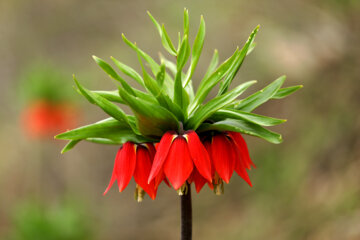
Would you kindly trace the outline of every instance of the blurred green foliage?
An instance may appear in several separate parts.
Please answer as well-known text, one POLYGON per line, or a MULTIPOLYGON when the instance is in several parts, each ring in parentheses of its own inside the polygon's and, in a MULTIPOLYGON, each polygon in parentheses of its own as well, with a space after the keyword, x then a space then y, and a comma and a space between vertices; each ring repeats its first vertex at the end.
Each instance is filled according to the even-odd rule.
POLYGON ((42 61, 35 61, 35 63, 31 63, 21 71, 18 88, 17 95, 22 103, 27 103, 36 101, 40 100, 44 100, 48 102, 66 102, 70 101, 74 99, 74 91, 71 84, 67 80, 71 78, 64 74, 60 68, 44 60, 42 61))
POLYGON ((35 202, 27 202, 23 204, 20 204, 14 212, 13 225, 10 235, 9 240, 85 240, 91 239, 91 232, 84 213, 84 209, 79 205, 74 203, 55 206, 49 206, 35 202))

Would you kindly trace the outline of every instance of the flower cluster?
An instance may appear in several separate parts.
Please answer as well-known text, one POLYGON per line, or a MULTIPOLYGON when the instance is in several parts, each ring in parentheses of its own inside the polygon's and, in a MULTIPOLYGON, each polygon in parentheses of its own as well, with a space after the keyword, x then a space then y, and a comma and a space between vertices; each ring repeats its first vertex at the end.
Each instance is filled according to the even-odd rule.
POLYGON ((223 181, 229 182, 234 170, 252 187, 248 174, 245 169, 251 169, 251 166, 255 167, 250 158, 246 143, 241 135, 236 132, 214 132, 207 136, 203 136, 202 142, 196 132, 190 130, 179 134, 174 131, 169 131, 164 134, 157 146, 156 151, 153 143, 146 143, 138 144, 131 142, 126 142, 119 150, 116 157, 113 171, 109 185, 103 194, 105 195, 117 179, 119 191, 123 191, 129 183, 133 175, 136 184, 135 198, 140 202, 143 198, 144 191, 153 199, 155 199, 159 184, 164 180, 169 185, 168 180, 176 191, 177 190, 181 195, 186 188, 186 183, 190 184, 194 182, 197 192, 200 192, 206 182, 217 195, 223 193, 223 181))
POLYGON ((71 103, 52 103, 46 100, 40 100, 30 104, 23 112, 21 116, 21 120, 23 128, 27 135, 33 138, 48 138, 53 135, 66 130, 75 126, 77 122, 77 115, 75 110, 71 103))
POLYGON ((229 183, 234 171, 251 186, 247 170, 254 166, 250 158, 246 143, 240 133, 258 137, 273 143, 278 143, 282 141, 281 135, 264 128, 282 123, 286 120, 259 115, 252 112, 257 107, 272 99, 283 99, 303 86, 282 87, 286 76, 281 76, 264 88, 244 98, 238 98, 257 81, 248 81, 240 84, 232 89, 230 87, 244 60, 252 51, 255 46, 254 40, 259 28, 255 28, 242 48, 237 48, 231 57, 219 64, 219 53, 215 50, 207 71, 195 91, 193 76, 202 51, 205 37, 205 22, 201 16, 200 25, 192 46, 189 42, 189 19, 188 12, 185 8, 184 15, 184 33, 179 35, 178 44, 176 48, 163 25, 149 15, 159 33, 163 46, 175 61, 160 55, 160 64, 123 35, 124 42, 138 54, 142 74, 113 57, 110 58, 123 76, 118 73, 110 64, 97 57, 93 57, 96 63, 113 79, 119 83, 116 90, 108 91, 92 91, 84 87, 74 78, 79 93, 85 97, 89 102, 98 106, 111 117, 98 122, 62 133, 55 138, 69 140, 62 152, 70 150, 79 142, 83 140, 96 143, 121 145, 115 160, 113 174, 105 194, 117 179, 120 192, 127 186, 133 176, 137 184, 136 191, 136 199, 141 200, 145 192, 154 200, 159 184, 163 181, 174 188, 181 194, 186 193, 189 184, 194 183, 197 191, 201 190, 206 183, 218 194, 222 193, 224 182, 229 183), (216 96, 208 101, 206 99, 215 86, 219 87, 216 96), (118 104, 129 106, 134 115, 127 115, 118 104), (132 78, 140 88, 130 85, 124 77, 132 78), (184 69, 190 58, 188 69, 184 69))

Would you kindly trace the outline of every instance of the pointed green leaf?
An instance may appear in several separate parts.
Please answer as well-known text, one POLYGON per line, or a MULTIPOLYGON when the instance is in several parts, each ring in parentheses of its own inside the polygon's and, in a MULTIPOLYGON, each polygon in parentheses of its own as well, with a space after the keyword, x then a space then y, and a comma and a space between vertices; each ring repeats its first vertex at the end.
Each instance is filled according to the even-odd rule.
POLYGON ((66 145, 61 151, 61 154, 63 154, 69 151, 77 145, 77 143, 78 143, 82 140, 70 140, 66 145))
POLYGON ((214 113, 211 117, 211 119, 215 121, 220 121, 228 118, 229 119, 238 119, 243 120, 257 124, 263 126, 272 126, 280 124, 286 122, 286 120, 285 119, 281 119, 269 117, 251 113, 241 111, 232 109, 221 109, 214 113))
POLYGON ((218 95, 221 95, 225 93, 228 89, 232 81, 239 70, 249 50, 250 46, 253 42, 258 31, 259 27, 258 25, 253 31, 249 37, 243 48, 241 49, 240 53, 234 62, 229 72, 222 83, 219 90, 218 95))
POLYGON ((264 103, 273 97, 277 92, 280 88, 284 82, 286 78, 286 76, 281 76, 273 82, 263 89, 238 102, 235 106, 235 109, 247 112, 250 112, 260 105, 264 103))
POLYGON ((167 96, 159 85, 158 82, 149 75, 144 68, 142 63, 141 56, 139 56, 139 61, 143 71, 143 75, 146 88, 147 88, 152 95, 156 98, 158 103, 163 107, 167 109, 173 113, 180 121, 183 121, 184 117, 180 107, 173 103, 168 95, 167 96))
POLYGON ((161 37, 162 33, 162 29, 161 26, 157 21, 151 14, 148 10, 147 13, 157 29, 161 37))
POLYGON ((90 102, 97 105, 98 106, 105 112, 119 121, 124 122, 129 126, 130 126, 129 120, 128 119, 126 115, 119 107, 102 97, 98 94, 90 91, 85 88, 76 80, 75 76, 74 75, 74 80, 77 86, 80 91, 89 101, 90 102))
POLYGON ((182 81, 182 69, 186 63, 187 59, 189 58, 190 52, 190 48, 187 35, 185 35, 180 48, 177 58, 177 71, 174 84, 174 101, 180 108, 184 109, 186 104, 183 103, 184 98, 183 93, 184 91, 182 81))
POLYGON ((122 72, 136 81, 142 86, 144 86, 144 83, 142 77, 132 68, 122 63, 113 57, 111 57, 112 60, 115 64, 122 72))
MULTIPOLYGON (((151 57, 140 49, 134 44, 129 41, 123 34, 122 36, 125 43, 137 52, 141 57, 145 59, 145 60, 149 65, 154 76, 160 71, 160 65, 155 62, 151 57)), ((173 97, 173 90, 174 84, 172 79, 166 73, 165 78, 163 88, 170 97, 173 97)))
POLYGON ((216 71, 211 74, 207 79, 203 79, 200 84, 196 93, 195 98, 189 109, 190 115, 192 111, 193 111, 197 108, 199 104, 201 104, 214 86, 226 75, 230 68, 233 62, 236 58, 238 55, 238 50, 237 48, 233 55, 229 58, 216 69, 216 71))
POLYGON ((164 25, 160 26, 160 25, 156 19, 151 15, 149 11, 147 13, 157 29, 160 35, 162 43, 165 49, 171 54, 175 56, 177 55, 176 50, 172 43, 172 42, 165 29, 164 25))
POLYGON ((189 18, 188 9, 184 8, 184 35, 189 35, 189 18))
POLYGON ((160 68, 159 64, 156 63, 150 56, 140 49, 134 44, 127 39, 123 33, 122 35, 123 41, 130 47, 138 53, 141 54, 139 55, 145 59, 145 60, 149 65, 151 69, 153 74, 155 75, 159 72, 160 68))
POLYGON ((204 42, 205 36, 205 23, 203 17, 204 16, 201 16, 200 25, 198 32, 195 39, 192 52, 192 56, 190 66, 188 71, 186 75, 185 82, 184 86, 186 86, 189 82, 194 72, 200 57, 202 50, 204 42))
POLYGON ((166 58, 160 53, 159 55, 160 57, 161 62, 163 62, 164 63, 166 68, 169 69, 169 70, 173 76, 176 76, 177 71, 177 67, 175 63, 171 61, 166 58))
POLYGON ((278 144, 282 142, 282 138, 280 134, 270 131, 264 128, 259 125, 249 122, 241 120, 228 119, 222 121, 211 124, 207 123, 203 123, 199 129, 198 128, 197 132, 202 132, 211 130, 224 131, 230 131, 239 132, 250 135, 262 138, 266 140, 271 143, 278 144))
POLYGON ((256 45, 255 41, 254 43, 253 41, 250 45, 249 50, 248 48, 247 55, 248 55, 255 49, 256 45))
POLYGON ((135 93, 130 85, 116 73, 112 67, 107 63, 103 60, 95 56, 93 56, 93 58, 98 65, 112 78, 120 82, 124 89, 130 93, 130 94, 135 95, 135 93))
POLYGON ((213 56, 211 60, 208 68, 205 74, 203 79, 207 79, 215 70, 218 64, 219 60, 218 50, 216 49, 215 48, 213 56))
POLYGON ((55 137, 56 139, 71 140, 79 140, 91 138, 104 138, 109 139, 113 141, 120 142, 128 141, 139 142, 143 142, 148 140, 141 136, 135 134, 132 130, 127 124, 123 122, 119 122, 119 121, 113 118, 108 118, 101 121, 91 124, 74 129, 60 134, 55 137))
POLYGON ((171 55, 176 56, 177 56, 177 52, 168 34, 165 29, 164 25, 162 25, 162 32, 161 39, 164 47, 171 55))
POLYGON ((204 105, 199 108, 188 121, 186 124, 186 128, 196 130, 200 125, 200 124, 217 111, 227 105, 233 101, 241 94, 250 86, 257 82, 255 81, 250 81, 240 85, 236 88, 229 92, 223 95, 214 98, 204 105))
POLYGON ((166 131, 171 130, 178 130, 178 122, 175 116, 170 112, 164 108, 158 105, 148 103, 138 98, 132 96, 122 89, 120 89, 120 94, 122 98, 126 101, 134 113, 136 117, 138 128, 142 135, 150 137, 159 137, 163 135, 166 131))
POLYGON ((188 36, 186 35, 185 35, 181 44, 181 46, 178 53, 177 58, 177 71, 181 71, 184 66, 186 63, 190 55, 190 48, 188 40, 188 36))
POLYGON ((274 96, 272 96, 272 99, 281 99, 287 97, 289 95, 290 95, 303 87, 303 85, 296 85, 298 86, 293 86, 284 88, 280 88, 274 96))
POLYGON ((118 91, 116 90, 112 91, 92 91, 92 92, 97 94, 109 101, 113 102, 117 102, 123 104, 124 104, 124 102, 120 96, 119 95, 118 91))
POLYGON ((165 79, 166 72, 166 68, 165 63, 162 63, 160 67, 160 71, 156 74, 156 79, 160 87, 162 87, 165 79))

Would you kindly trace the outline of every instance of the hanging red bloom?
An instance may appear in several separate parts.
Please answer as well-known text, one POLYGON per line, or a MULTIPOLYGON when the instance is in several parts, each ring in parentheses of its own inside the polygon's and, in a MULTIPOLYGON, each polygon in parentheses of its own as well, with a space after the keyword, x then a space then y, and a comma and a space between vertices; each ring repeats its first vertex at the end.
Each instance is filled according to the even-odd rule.
POLYGON ((51 103, 44 100, 35 102, 27 107, 22 115, 22 121, 23 127, 25 131, 30 137, 39 138, 44 138, 52 136, 57 133, 64 131, 75 126, 77 122, 77 115, 75 110, 70 104, 58 103, 51 103))
MULTIPOLYGON (((155 154, 155 149, 153 143, 137 144, 130 142, 126 142, 119 150, 116 156, 112 176, 109 184, 104 193, 105 195, 117 179, 120 193, 126 188, 130 181, 133 176, 136 183, 137 183, 136 190, 136 197, 138 201, 142 201, 142 190, 146 192, 152 199, 155 199, 157 191, 157 187, 155 187, 155 180, 149 181, 148 184, 148 179, 152 164, 155 154)), ((158 180, 160 183, 162 179, 159 178, 158 180)))
POLYGON ((207 181, 211 181, 211 166, 210 159, 206 150, 195 131, 186 131, 184 134, 180 135, 173 131, 168 131, 162 137, 157 147, 157 150, 148 181, 150 182, 158 176, 164 173, 172 185, 177 191, 187 180, 193 171, 197 171, 207 181))
MULTIPOLYGON (((215 189, 217 193, 220 193, 224 181, 228 184, 230 180, 235 169, 238 174, 241 177, 252 187, 252 184, 248 175, 245 169, 251 169, 251 166, 255 167, 254 163, 251 161, 245 140, 242 137, 240 133, 234 132, 223 132, 221 133, 215 133, 214 135, 205 137, 203 143, 205 147, 209 154, 211 160, 212 166, 212 182, 217 188, 215 189), (218 185, 220 188, 219 190, 218 185)), ((197 192, 199 192, 205 183, 203 178, 195 173, 194 174, 192 180, 194 180, 197 192)), ((214 186, 210 184, 210 189, 214 186)))

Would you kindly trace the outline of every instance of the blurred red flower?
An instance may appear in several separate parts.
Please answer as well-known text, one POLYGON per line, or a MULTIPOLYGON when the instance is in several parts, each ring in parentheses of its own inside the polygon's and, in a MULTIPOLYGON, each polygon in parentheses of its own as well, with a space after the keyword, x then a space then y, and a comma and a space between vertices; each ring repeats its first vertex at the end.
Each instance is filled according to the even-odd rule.
POLYGON ((53 138, 53 136, 59 133, 75 127, 78 121, 78 114, 72 104, 66 103, 54 103, 44 100, 39 100, 29 105, 23 112, 21 116, 21 120, 23 128, 27 135, 33 138, 53 138))

